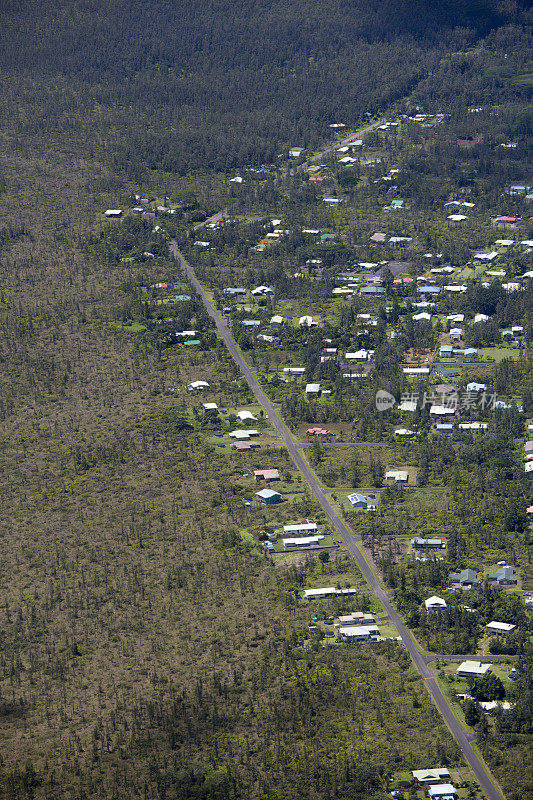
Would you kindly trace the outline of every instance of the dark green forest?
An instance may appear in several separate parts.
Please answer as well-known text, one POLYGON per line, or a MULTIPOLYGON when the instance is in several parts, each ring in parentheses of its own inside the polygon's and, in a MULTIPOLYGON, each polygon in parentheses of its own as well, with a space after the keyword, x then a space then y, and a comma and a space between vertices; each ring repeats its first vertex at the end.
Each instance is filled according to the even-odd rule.
MULTIPOLYGON (((495 27, 527 24, 526 4, 451 0, 436 4, 415 0, 354 0, 286 3, 276 2, 157 2, 157 9, 142 0, 107 2, 8 2, 2 3, 0 34, 5 94, 6 130, 27 146, 43 137, 67 141, 85 155, 105 156, 116 170, 141 181, 153 168, 182 174, 194 169, 226 170, 247 164, 275 163, 279 152, 296 143, 312 150, 328 132, 328 124, 338 121, 353 125, 400 99, 420 83, 422 101, 457 101, 457 81, 463 93, 472 82, 470 73, 490 68, 490 33, 495 27), (450 59, 448 54, 472 49, 474 62, 450 59), (476 40, 489 34, 487 53, 477 51, 476 40)), ((507 28, 498 36, 516 40, 521 27, 507 28)))

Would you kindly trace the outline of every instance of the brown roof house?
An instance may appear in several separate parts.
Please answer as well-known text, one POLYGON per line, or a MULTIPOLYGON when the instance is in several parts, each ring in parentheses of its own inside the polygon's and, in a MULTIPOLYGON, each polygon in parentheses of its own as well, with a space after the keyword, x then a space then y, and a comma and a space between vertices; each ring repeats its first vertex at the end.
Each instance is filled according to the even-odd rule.
POLYGON ((265 482, 269 482, 280 479, 280 477, 278 469, 266 469, 264 470, 254 470, 254 477, 256 481, 260 480, 264 480, 265 482))

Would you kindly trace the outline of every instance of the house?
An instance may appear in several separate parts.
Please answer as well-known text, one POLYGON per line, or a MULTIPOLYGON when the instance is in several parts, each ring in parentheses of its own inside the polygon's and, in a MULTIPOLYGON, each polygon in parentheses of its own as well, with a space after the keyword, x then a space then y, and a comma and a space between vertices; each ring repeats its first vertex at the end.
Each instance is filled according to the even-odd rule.
POLYGON ((283 317, 279 315, 276 315, 272 316, 269 322, 270 325, 279 325, 283 324, 283 317))
POLYGON ((304 148, 302 147, 293 147, 289 149, 288 153, 290 158, 296 158, 300 157, 304 150, 304 148))
POLYGON ((299 320, 298 325, 299 323, 299 327, 307 327, 309 328, 315 326, 316 324, 313 320, 312 316, 308 315, 303 315, 299 320))
POLYGON ((449 784, 440 784, 430 785, 428 788, 428 793, 431 800, 456 800, 458 795, 456 790, 453 785, 448 783, 449 784))
POLYGON ((394 247, 396 244, 400 244, 404 242, 408 242, 412 241, 412 237, 400 236, 391 236, 389 240, 389 244, 394 247))
POLYGON ((255 493, 255 495, 260 503, 267 504, 276 504, 282 502, 282 495, 278 492, 274 491, 270 489, 264 489, 255 493))
POLYGON ((516 629, 516 625, 512 624, 494 621, 492 621, 485 626, 487 630, 490 634, 501 635, 506 635, 516 629))
POLYGON ((368 360, 369 352, 367 349, 362 349, 354 352, 350 352, 345 354, 345 360, 350 361, 354 361, 363 362, 368 360))
POLYGON ((304 590, 303 597, 305 599, 323 599, 329 597, 335 596, 337 594, 337 590, 333 587, 326 587, 324 588, 308 589, 304 590))
POLYGON ((395 483, 404 484, 408 483, 409 475, 407 471, 393 469, 386 472, 385 479, 395 481, 395 483))
POLYGON ((307 383, 305 391, 307 396, 318 396, 320 392, 320 383, 307 383))
POLYGON ((109 218, 118 218, 122 216, 123 212, 123 210, 119 209, 109 209, 104 212, 104 216, 108 217, 109 218))
POLYGON ((450 777, 449 769, 443 768, 430 768, 432 769, 420 770, 415 770, 411 773, 413 777, 419 784, 427 786, 434 784, 437 784, 442 780, 450 777))
POLYGON ((415 435, 415 431, 405 428, 399 428, 394 430, 394 434, 397 436, 406 437, 410 437, 415 435))
POLYGON ((248 451, 254 448, 260 448, 260 444, 256 442, 244 441, 238 441, 230 445, 231 449, 239 452, 248 451))
POLYGON ((371 614, 356 611, 348 615, 339 616, 339 621, 340 625, 347 625, 351 623, 356 623, 366 625, 370 624, 375 623, 375 617, 371 614))
POLYGON ((218 405, 215 403, 205 403, 204 402, 203 407, 205 411, 218 411, 218 405))
POLYGON ((386 238, 386 234, 382 233, 375 233, 370 237, 370 241, 374 243, 384 243, 386 238))
POLYGON ((244 288, 240 287, 228 287, 223 289, 223 294, 230 296, 241 296, 246 294, 246 290, 244 288))
POLYGON ((437 611, 446 610, 447 605, 445 600, 436 596, 433 596, 425 600, 425 607, 427 612, 430 613, 437 611))
POLYGON ((457 224, 469 218, 465 215, 459 214, 452 214, 447 216, 448 220, 453 224, 457 224))
POLYGON ((334 205, 342 203, 342 198, 324 197, 323 200, 324 203, 330 205, 334 205))
POLYGON ((445 540, 438 538, 425 538, 415 537, 411 539, 411 546, 415 549, 419 551, 445 549, 445 540))
POLYGON ((255 480, 263 480, 268 482, 280 479, 280 477, 278 469, 265 469, 263 470, 254 470, 254 476, 255 480))
POLYGON ((235 430, 229 433, 229 435, 232 438, 238 441, 248 440, 250 437, 250 432, 247 430, 235 430))
POLYGON ((417 287, 417 293, 427 295, 439 295, 442 289, 438 286, 427 284, 422 284, 417 287))
POLYGON ((466 388, 468 392, 481 392, 486 390, 486 385, 484 384, 473 381, 467 384, 466 388))
POLYGON ((324 537, 318 536, 312 536, 310 537, 288 538, 282 539, 284 550, 288 550, 296 548, 305 548, 318 545, 320 540, 324 537))
POLYGON ((410 412, 414 413, 417 409, 418 403, 416 400, 405 400, 401 401, 397 409, 402 412, 410 412))
POLYGON ((209 383, 206 381, 200 380, 199 380, 191 382, 188 386, 188 391, 191 391, 202 390, 206 388, 209 388, 209 383))
POLYGON ((466 348, 463 354, 466 359, 468 359, 476 355, 477 355, 478 351, 476 348, 466 348))
POLYGON ((233 178, 228 181, 231 182, 241 184, 244 182, 242 177, 241 176, 237 176, 233 178))
POLYGON ((246 319, 241 321, 241 325, 244 327, 252 328, 256 328, 260 326, 260 320, 259 320, 246 319))
POLYGON ((459 342, 462 337, 463 333, 463 329, 461 328, 452 328, 450 331, 450 341, 453 342, 459 342))
POLYGON ((503 712, 507 712, 513 709, 516 704, 506 700, 499 701, 484 701, 480 702, 480 706, 485 712, 490 713, 499 709, 503 712))
POLYGON ((317 524, 313 522, 303 522, 305 523, 292 524, 283 526, 283 535, 293 536, 298 535, 313 534, 317 533, 317 524))
POLYGON ((503 566, 494 573, 488 573, 487 576, 488 581, 492 583, 496 582, 499 585, 516 585, 517 583, 515 568, 511 566, 503 566))
POLYGON ((284 373, 288 373, 298 375, 303 375, 305 372, 305 367, 286 367, 282 369, 284 373))
POLYGON ((456 414, 456 404, 450 401, 449 405, 435 404, 434 402, 431 406, 429 412, 431 416, 436 417, 440 417, 452 415, 456 414))
POLYGON ((517 221, 517 217, 511 216, 507 216, 501 215, 503 216, 497 216, 494 220, 493 224, 496 226, 504 226, 515 227, 517 221))
POLYGON ((360 641, 373 639, 379 636, 379 629, 375 624, 366 626, 355 626, 339 627, 339 636, 344 641, 360 641))
POLYGON ((272 288, 262 285, 251 290, 251 294, 255 297, 260 297, 272 295, 274 294, 274 290, 272 288))
POLYGON ((426 312, 421 312, 413 316, 412 319, 415 321, 430 321, 432 316, 432 315, 426 312))
POLYGON ((484 675, 491 670, 492 664, 488 663, 483 663, 479 661, 466 660, 460 664, 456 671, 457 677, 479 677, 484 675))
POLYGON ((242 410, 237 413, 237 417, 242 421, 248 420, 251 421, 257 421, 257 417, 255 417, 250 411, 244 410, 242 410))
POLYGON ((367 498, 363 495, 356 493, 348 495, 348 499, 352 506, 362 508, 367 508, 368 504, 367 498))
POLYGON ((197 331, 193 330, 186 330, 182 331, 177 331, 173 334, 177 337, 184 338, 189 337, 193 337, 197 335, 197 331))
POLYGON ((474 323, 485 322, 489 320, 489 316, 482 313, 479 313, 475 315, 474 319, 474 323))
POLYGON ((453 583, 458 583, 465 588, 474 588, 480 585, 480 582, 477 577, 477 569, 467 568, 458 573, 450 573, 448 580, 453 583))

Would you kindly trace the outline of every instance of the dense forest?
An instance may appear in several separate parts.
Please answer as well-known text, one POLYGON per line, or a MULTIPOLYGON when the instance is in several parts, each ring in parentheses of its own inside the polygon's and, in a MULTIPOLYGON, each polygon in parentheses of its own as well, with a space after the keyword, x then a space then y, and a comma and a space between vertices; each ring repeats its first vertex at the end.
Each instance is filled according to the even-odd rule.
MULTIPOLYGON (((26 146, 44 137, 69 142, 86 156, 105 156, 117 170, 141 181, 154 169, 182 173, 195 169, 227 170, 247 164, 275 163, 280 150, 297 143, 311 150, 327 133, 329 124, 339 121, 352 125, 407 95, 428 74, 435 75, 436 87, 430 83, 421 85, 423 101, 428 94, 442 103, 442 87, 450 87, 452 99, 457 96, 450 72, 465 86, 463 73, 477 66, 442 62, 446 54, 475 48, 476 40, 499 26, 527 23, 526 4, 450 0, 440 3, 437 17, 431 4, 417 0, 327 2, 319 5, 306 0, 297 3, 257 2, 158 3, 157 11, 141 0, 111 3, 95 1, 41 3, 8 1, 2 5, 0 35, 5 93, 6 129, 26 146)), ((490 70, 490 43, 476 58, 490 70)), ((514 39, 521 35, 519 27, 501 35, 514 39)))

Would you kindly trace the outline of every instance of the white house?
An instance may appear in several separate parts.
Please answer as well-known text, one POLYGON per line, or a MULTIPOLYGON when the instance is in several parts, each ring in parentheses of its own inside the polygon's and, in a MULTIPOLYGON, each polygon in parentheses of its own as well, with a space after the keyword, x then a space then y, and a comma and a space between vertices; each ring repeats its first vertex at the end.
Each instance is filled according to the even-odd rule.
POLYGON ((415 770, 411 773, 414 779, 420 784, 426 785, 437 784, 442 780, 450 777, 449 769, 444 768, 430 768, 432 769, 420 770, 415 770))
POLYGON ((297 375, 303 375, 305 372, 305 367, 286 367, 282 369, 284 373, 296 374, 297 375))
POLYGON ((242 410, 237 413, 237 417, 242 421, 248 420, 251 421, 257 421, 257 417, 254 416, 250 411, 246 410, 242 410))
POLYGON ((433 596, 425 600, 425 606, 428 613, 442 610, 446 610, 447 605, 445 600, 436 596, 433 596))
POLYGON ((304 599, 321 599, 337 595, 335 587, 323 587, 325 588, 305 589, 303 595, 304 599))
POLYGON ((456 671, 457 676, 462 677, 477 677, 482 676, 489 672, 493 664, 477 661, 467 660, 460 664, 456 671))
POLYGON ((388 471, 385 476, 386 480, 393 480, 397 483, 407 483, 409 476, 407 471, 401 470, 397 470, 393 469, 388 471))
POLYGON ((365 349, 363 349, 353 352, 347 352, 345 355, 345 360, 350 361, 358 361, 363 362, 368 359, 369 351, 365 349))
POLYGON ((117 218, 123 215, 123 210, 119 209, 109 209, 104 212, 105 217, 117 218))
POLYGON ((317 532, 317 524, 314 522, 307 522, 303 523, 293 524, 283 526, 283 534, 290 536, 305 534, 313 534, 317 532))
POLYGON ((218 411, 218 405, 215 403, 205 403, 204 402, 203 407, 205 411, 218 411))
POLYGON ((273 289, 266 286, 262 285, 250 291, 253 296, 262 296, 273 295, 274 293, 273 289))
POLYGON ((315 324, 311 315, 304 315, 299 319, 299 323, 298 323, 300 327, 311 327, 315 324))
POLYGON ((490 634, 501 635, 505 635, 513 631, 516 627, 516 625, 501 622, 493 621, 486 625, 487 630, 490 634))
POLYGON ((320 383, 309 383, 306 385, 306 389, 305 391, 307 396, 318 396, 318 395, 320 391, 320 383))
POLYGON ((348 626, 339 628, 339 636, 345 641, 355 641, 368 640, 373 638, 379 636, 379 629, 376 624, 365 626, 348 626))
POLYGON ((199 380, 191 382, 188 386, 188 390, 193 391, 197 390, 201 390, 205 388, 209 388, 209 383, 206 381, 200 380, 199 380))
POLYGON ((283 545, 285 550, 296 548, 304 548, 313 546, 318 545, 319 541, 324 537, 318 536, 313 536, 309 537, 287 538, 282 539, 283 545))
POLYGON ((428 793, 431 800, 456 800, 457 796, 457 792, 454 786, 448 783, 449 784, 442 784, 430 785, 428 788, 428 793))

